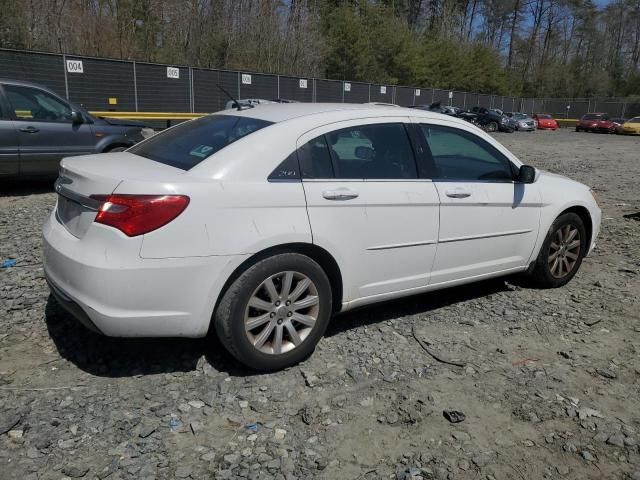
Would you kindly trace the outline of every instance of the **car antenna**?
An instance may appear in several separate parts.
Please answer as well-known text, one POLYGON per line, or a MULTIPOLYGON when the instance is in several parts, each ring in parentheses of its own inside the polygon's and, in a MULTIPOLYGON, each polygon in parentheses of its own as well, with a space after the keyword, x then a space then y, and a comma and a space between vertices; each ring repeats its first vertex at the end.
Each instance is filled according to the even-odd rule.
POLYGON ((215 85, 229 98, 233 101, 238 111, 240 111, 243 109, 242 108, 239 102, 228 92, 220 85, 218 84, 215 85))

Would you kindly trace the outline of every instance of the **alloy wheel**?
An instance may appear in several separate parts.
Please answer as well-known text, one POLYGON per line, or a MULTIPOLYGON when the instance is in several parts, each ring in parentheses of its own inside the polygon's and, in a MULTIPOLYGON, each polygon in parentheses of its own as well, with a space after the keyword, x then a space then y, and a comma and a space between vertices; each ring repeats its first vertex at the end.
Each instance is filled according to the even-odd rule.
POLYGON ((552 276, 556 278, 563 278, 572 272, 579 259, 581 246, 580 232, 575 225, 569 224, 561 227, 555 233, 549 247, 548 258, 549 269, 552 276))
POLYGON ((276 355, 288 352, 299 346, 308 336, 313 329, 319 314, 319 300, 317 287, 310 278, 300 272, 286 271, 272 275, 263 281, 253 293, 248 302, 245 313, 244 324, 246 334, 250 342, 255 348, 263 353, 276 355))

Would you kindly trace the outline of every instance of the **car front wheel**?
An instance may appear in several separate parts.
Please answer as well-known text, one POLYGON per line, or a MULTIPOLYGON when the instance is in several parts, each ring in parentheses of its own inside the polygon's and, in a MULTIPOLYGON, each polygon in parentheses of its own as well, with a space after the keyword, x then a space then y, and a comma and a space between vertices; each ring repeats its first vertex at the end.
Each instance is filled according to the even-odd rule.
POLYGON ((495 132, 498 130, 498 126, 497 122, 493 121, 492 121, 487 124, 486 129, 489 132, 495 132))
POLYGON ((531 274, 532 278, 537 285, 544 288, 556 288, 564 285, 570 281, 578 270, 586 253, 588 245, 588 240, 583 220, 576 213, 568 212, 557 218, 552 225, 541 248, 533 270, 531 274))
POLYGON ((250 267, 235 280, 225 293, 216 311, 214 320, 216 331, 222 343, 237 360, 254 370, 271 371, 282 369, 302 361, 312 352, 326 330, 332 311, 332 295, 330 283, 323 269, 312 258, 296 253, 286 253, 272 256, 258 262, 250 267))

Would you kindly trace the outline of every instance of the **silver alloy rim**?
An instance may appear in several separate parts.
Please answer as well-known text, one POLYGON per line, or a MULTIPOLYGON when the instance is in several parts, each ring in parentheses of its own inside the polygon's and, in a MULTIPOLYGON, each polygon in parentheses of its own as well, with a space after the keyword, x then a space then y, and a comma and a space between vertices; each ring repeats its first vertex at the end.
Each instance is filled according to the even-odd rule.
POLYGON ((313 329, 319 314, 319 300, 316 286, 307 276, 299 272, 291 271, 284 271, 271 276, 264 280, 253 293, 249 300, 246 308, 244 321, 245 331, 250 342, 255 348, 264 353, 277 355, 291 351, 302 344, 313 329))
POLYGON ((570 224, 560 228, 556 232, 550 245, 549 250, 548 262, 551 274, 556 278, 563 278, 573 271, 578 261, 581 247, 580 234, 576 226, 570 224))

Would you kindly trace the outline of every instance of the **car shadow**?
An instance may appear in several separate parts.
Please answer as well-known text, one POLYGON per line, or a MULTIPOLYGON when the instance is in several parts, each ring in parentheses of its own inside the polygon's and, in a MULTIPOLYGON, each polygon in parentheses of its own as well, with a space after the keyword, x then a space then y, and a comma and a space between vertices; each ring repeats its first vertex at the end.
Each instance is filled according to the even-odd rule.
POLYGON ((49 178, 48 179, 26 180, 17 180, 13 181, 7 180, 0 180, 0 197, 5 197, 28 196, 34 194, 40 194, 54 192, 54 183, 55 179, 49 178))
MULTIPOLYGON (((358 327, 381 323, 385 321, 401 317, 428 313, 450 305, 463 302, 509 290, 505 278, 498 278, 421 294, 405 297, 398 299, 358 308, 336 316, 328 326, 325 336, 333 336, 358 327)), ((517 284, 516 280, 509 278, 510 283, 517 284)))
MULTIPOLYGON (((198 364, 203 357, 216 371, 239 377, 251 376, 260 374, 244 367, 231 356, 213 333, 202 339, 174 338, 113 338, 94 333, 83 326, 66 312, 53 297, 49 296, 45 310, 45 319, 50 337, 62 357, 87 373, 100 377, 116 378, 142 375, 193 371, 203 366, 198 364)), ((448 305, 466 301, 507 290, 505 279, 497 279, 413 296, 361 308, 336 316, 329 325, 325 335, 330 337, 361 326, 376 324, 395 318, 411 315, 428 313, 448 305)))
POLYGON ((214 334, 201 339, 179 338, 117 338, 104 336, 91 331, 76 320, 59 305, 54 297, 50 295, 45 306, 45 320, 49 335, 60 355, 80 369, 94 376, 114 378, 153 374, 188 372, 195 371, 202 356, 216 370, 234 376, 249 376, 255 373, 243 367, 229 355, 214 334))

